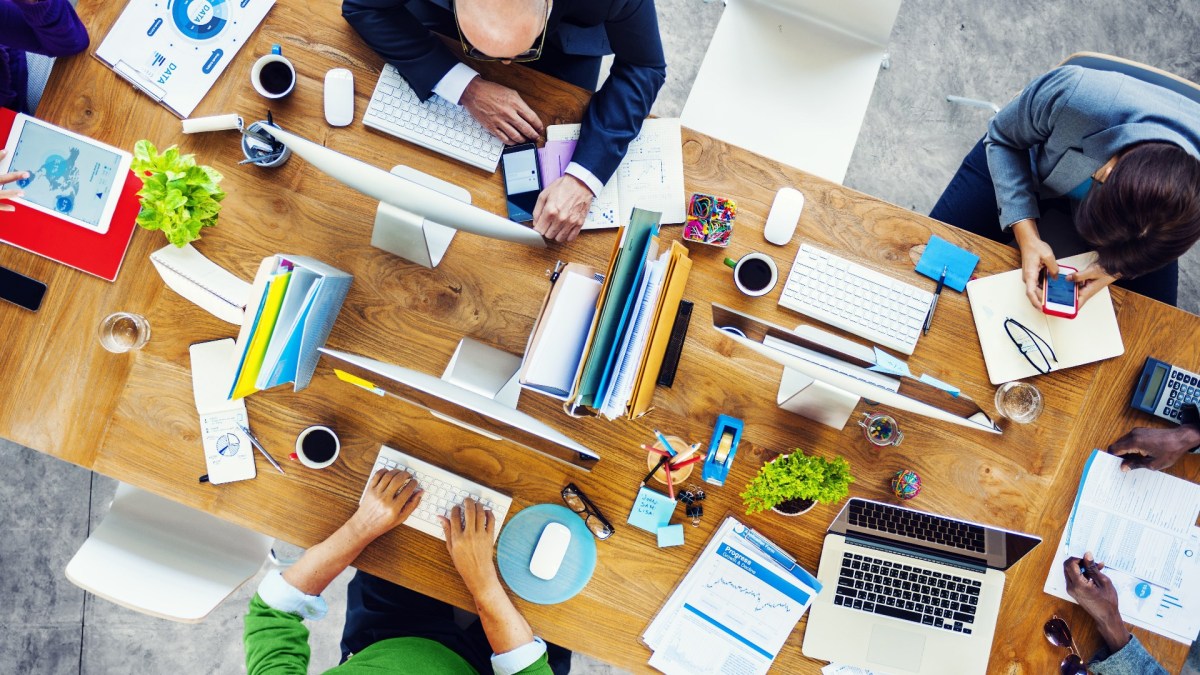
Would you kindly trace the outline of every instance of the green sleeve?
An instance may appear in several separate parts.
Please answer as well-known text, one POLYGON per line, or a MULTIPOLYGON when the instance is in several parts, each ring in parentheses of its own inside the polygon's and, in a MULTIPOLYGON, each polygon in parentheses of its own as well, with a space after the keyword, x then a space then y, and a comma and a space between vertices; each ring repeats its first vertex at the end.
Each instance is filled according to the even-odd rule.
POLYGON ((259 675, 269 673, 276 675, 289 674, 306 675, 310 658, 310 649, 307 642, 309 633, 298 615, 272 609, 256 594, 250 603, 244 624, 244 642, 248 675, 259 675))
POLYGON ((544 652, 536 661, 514 675, 553 675, 553 672, 548 663, 548 655, 544 652))

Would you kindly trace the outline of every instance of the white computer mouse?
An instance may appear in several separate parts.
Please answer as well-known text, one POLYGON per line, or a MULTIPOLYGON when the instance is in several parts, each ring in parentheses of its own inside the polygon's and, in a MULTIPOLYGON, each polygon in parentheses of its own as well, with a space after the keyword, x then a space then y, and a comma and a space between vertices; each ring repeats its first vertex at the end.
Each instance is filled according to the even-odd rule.
POLYGON ((350 125, 354 118, 354 80, 352 72, 343 68, 337 68, 327 72, 324 85, 324 111, 327 122, 332 126, 339 127, 350 125))
POLYGON ((564 524, 552 522, 545 526, 533 553, 529 567, 531 573, 540 579, 549 580, 556 575, 561 565, 571 539, 571 532, 564 524))
POLYGON ((804 197, 802 193, 792 187, 783 187, 777 192, 764 227, 764 238, 770 243, 781 246, 790 243, 796 229, 804 204, 804 197))

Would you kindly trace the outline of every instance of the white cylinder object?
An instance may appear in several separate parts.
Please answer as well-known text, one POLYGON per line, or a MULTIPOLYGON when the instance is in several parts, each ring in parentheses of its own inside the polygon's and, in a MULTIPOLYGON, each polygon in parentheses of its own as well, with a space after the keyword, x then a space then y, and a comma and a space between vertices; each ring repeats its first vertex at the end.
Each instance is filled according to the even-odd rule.
POLYGON ((183 134, 189 134, 214 131, 241 129, 243 125, 243 119, 235 113, 187 119, 182 120, 183 134))

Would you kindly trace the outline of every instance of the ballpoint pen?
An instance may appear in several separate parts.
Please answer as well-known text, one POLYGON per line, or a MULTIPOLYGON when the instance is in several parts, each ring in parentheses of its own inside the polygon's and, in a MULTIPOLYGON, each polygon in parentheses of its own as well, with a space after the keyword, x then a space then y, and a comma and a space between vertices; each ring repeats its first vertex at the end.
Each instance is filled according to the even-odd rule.
POLYGON ((948 266, 944 266, 939 279, 934 295, 923 329, 923 334, 927 334, 930 328, 931 324, 942 290, 944 286, 948 269, 948 266))
POLYGON ((278 470, 280 474, 286 475, 281 467, 265 449, 260 443, 247 426, 243 425, 239 425, 240 427, 246 434, 255 448, 259 450, 272 466, 278 470))
POLYGON ((658 441, 662 444, 664 449, 669 453, 671 457, 675 457, 678 453, 670 444, 662 433, 658 430, 654 430, 654 433, 658 441))

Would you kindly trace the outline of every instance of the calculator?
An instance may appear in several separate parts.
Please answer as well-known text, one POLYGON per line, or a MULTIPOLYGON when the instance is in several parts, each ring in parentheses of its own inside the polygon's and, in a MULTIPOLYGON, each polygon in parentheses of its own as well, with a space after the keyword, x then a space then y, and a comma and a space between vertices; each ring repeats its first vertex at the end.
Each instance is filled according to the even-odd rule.
POLYGON ((1176 423, 1190 421, 1195 409, 1187 404, 1200 404, 1200 375, 1182 369, 1148 356, 1138 381, 1131 404, 1133 408, 1176 423))

